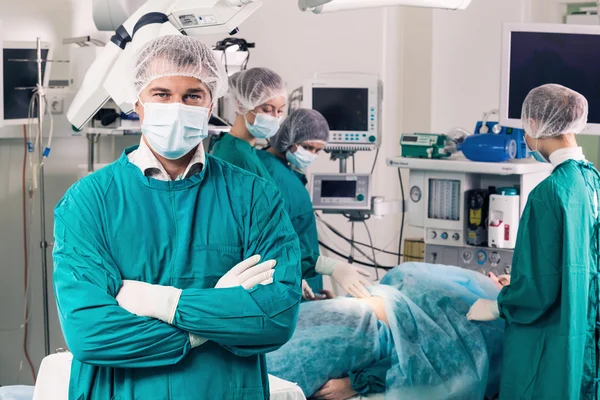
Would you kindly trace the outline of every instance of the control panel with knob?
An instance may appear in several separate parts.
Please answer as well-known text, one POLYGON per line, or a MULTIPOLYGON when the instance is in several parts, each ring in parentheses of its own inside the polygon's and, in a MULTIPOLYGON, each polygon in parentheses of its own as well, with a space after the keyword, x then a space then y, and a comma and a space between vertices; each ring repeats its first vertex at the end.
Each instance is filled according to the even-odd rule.
POLYGON ((499 256, 498 252, 492 252, 490 255, 489 259, 492 266, 497 266, 501 259, 500 254, 499 256))

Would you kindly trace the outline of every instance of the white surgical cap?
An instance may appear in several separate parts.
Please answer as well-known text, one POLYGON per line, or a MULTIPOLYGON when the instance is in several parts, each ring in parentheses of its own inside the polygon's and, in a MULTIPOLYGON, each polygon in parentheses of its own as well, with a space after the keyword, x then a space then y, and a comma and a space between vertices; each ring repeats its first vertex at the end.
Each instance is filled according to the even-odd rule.
POLYGON ((573 90, 557 84, 546 84, 533 89, 528 94, 523 104, 521 117, 523 126, 527 134, 533 138, 539 138, 554 137, 569 133, 576 134, 580 133, 586 126, 588 114, 588 102, 584 96, 573 90))
POLYGON ((134 83, 137 96, 153 81, 163 77, 175 76, 192 77, 202 81, 210 90, 213 103, 227 93, 227 75, 221 63, 216 60, 210 48, 195 38, 182 35, 170 35, 158 37, 146 44, 138 53, 134 68, 134 83))
POLYGON ((239 112, 245 114, 250 111, 274 98, 281 96, 287 99, 287 92, 283 78, 273 71, 266 68, 253 68, 236 73, 229 78, 230 91, 238 103, 239 112))
POLYGON ((329 127, 327 121, 318 111, 307 109, 298 109, 290 114, 285 120, 277 133, 270 141, 271 146, 280 153, 283 153, 293 145, 305 142, 316 141, 326 143, 329 135, 329 127))

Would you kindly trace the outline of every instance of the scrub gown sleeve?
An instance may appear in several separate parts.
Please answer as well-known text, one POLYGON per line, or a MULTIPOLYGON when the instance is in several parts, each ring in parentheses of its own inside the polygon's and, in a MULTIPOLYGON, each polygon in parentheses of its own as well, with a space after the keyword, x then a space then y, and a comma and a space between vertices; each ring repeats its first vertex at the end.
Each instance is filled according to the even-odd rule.
POLYGON ((75 359, 86 364, 117 368, 157 367, 175 364, 184 358, 191 348, 188 333, 155 319, 133 315, 119 306, 115 298, 121 286, 121 275, 108 250, 110 245, 104 242, 100 220, 103 216, 94 205, 95 199, 82 195, 81 182, 68 192, 55 209, 55 241, 53 254, 54 266, 54 286, 59 318, 66 342, 75 359))
POLYGON ((258 253, 265 260, 273 259, 277 261, 272 283, 268 285, 259 285, 248 291, 240 286, 231 288, 217 289, 183 289, 174 318, 173 324, 179 328, 221 345, 238 356, 248 356, 265 353, 276 350, 290 339, 295 329, 301 298, 301 284, 300 255, 298 239, 283 208, 282 199, 277 189, 263 180, 257 180, 253 188, 252 200, 249 214, 245 218, 244 259, 258 253))
POLYGON ((322 278, 315 272, 315 267, 320 254, 319 250, 318 235, 314 213, 311 213, 300 215, 294 217, 292 223, 299 238, 301 255, 301 262, 302 278, 309 280, 312 278, 318 277, 321 282, 317 287, 310 287, 315 291, 322 290, 322 278))
POLYGON ((555 303, 559 296, 561 283, 562 258, 563 252, 576 251, 563 248, 563 237, 562 218, 556 214, 555 210, 560 209, 537 199, 532 193, 519 225, 519 230, 517 240, 517 246, 513 260, 510 285, 503 288, 498 297, 498 303, 500 314, 507 322, 526 325, 534 323, 547 315, 546 311, 555 303))

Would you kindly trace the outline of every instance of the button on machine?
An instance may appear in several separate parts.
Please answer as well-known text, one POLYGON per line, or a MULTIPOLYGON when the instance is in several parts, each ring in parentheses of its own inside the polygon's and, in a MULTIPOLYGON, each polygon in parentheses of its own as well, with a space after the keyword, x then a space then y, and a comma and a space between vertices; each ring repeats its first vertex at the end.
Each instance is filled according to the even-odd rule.
POLYGON ((452 237, 453 240, 458 241, 460 238, 460 234, 458 233, 454 233, 452 237))
POLYGON ((444 240, 448 239, 448 234, 447 232, 443 232, 441 235, 441 238, 444 240))

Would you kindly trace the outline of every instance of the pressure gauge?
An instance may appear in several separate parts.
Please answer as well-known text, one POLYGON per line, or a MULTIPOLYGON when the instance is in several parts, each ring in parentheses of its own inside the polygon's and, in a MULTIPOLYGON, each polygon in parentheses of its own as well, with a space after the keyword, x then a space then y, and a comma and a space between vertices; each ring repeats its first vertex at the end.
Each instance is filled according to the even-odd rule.
POLYGON ((410 196, 412 201, 416 203, 420 201, 422 196, 422 194, 421 189, 417 186, 413 186, 410 191, 410 196))
POLYGON ((480 250, 476 252, 476 260, 479 265, 484 265, 487 260, 487 255, 484 251, 480 250))
POLYGON ((468 264, 473 260, 473 252, 469 250, 465 250, 464 252, 463 250, 462 257, 463 261, 468 264))
POLYGON ((492 266, 497 266, 500 261, 501 257, 500 256, 497 252, 493 252, 490 256, 489 259, 492 266))

